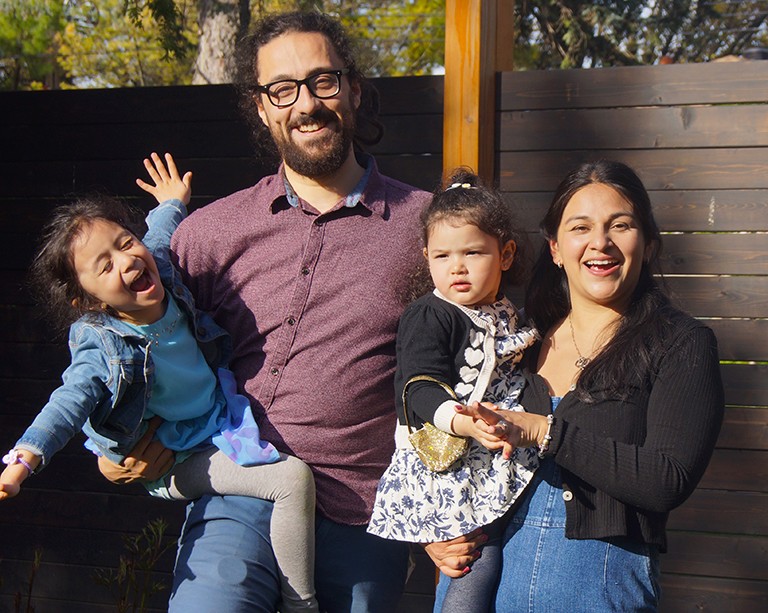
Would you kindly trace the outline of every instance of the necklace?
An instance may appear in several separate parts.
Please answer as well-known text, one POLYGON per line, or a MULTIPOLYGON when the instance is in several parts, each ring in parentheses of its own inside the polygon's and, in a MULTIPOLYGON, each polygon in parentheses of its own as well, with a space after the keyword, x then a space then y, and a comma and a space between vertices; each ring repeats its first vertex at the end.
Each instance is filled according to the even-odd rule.
POLYGON ((583 356, 579 349, 575 339, 575 335, 573 326, 571 318, 571 314, 569 311, 568 317, 568 321, 570 329, 573 344, 576 351, 579 357, 575 362, 575 366, 581 370, 582 370, 591 362, 591 358, 583 356))

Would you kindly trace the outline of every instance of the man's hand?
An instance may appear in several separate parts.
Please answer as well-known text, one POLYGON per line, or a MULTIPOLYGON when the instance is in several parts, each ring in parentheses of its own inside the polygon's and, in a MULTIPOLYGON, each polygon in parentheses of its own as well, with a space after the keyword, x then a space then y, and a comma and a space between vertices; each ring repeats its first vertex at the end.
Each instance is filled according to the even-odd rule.
POLYGON ((154 434, 158 426, 162 423, 162 419, 156 416, 150 420, 147 430, 121 464, 115 464, 103 456, 98 459, 99 471, 110 481, 117 484, 131 483, 138 480, 152 481, 161 477, 173 466, 175 458, 174 452, 166 448, 158 441, 153 440, 154 434))
POLYGON ((477 548, 489 539, 482 531, 481 527, 472 532, 449 541, 431 543, 424 545, 425 550, 439 570, 444 574, 452 578, 458 578, 469 572, 469 565, 479 557, 480 553, 477 548))

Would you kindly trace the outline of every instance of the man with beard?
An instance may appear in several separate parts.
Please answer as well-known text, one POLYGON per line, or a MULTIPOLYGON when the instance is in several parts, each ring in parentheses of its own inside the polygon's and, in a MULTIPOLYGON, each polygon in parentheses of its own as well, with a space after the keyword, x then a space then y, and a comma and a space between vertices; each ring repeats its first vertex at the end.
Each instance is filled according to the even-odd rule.
MULTIPOLYGON (((317 486, 316 556, 316 589, 321 611, 394 611, 406 580, 407 545, 366 534, 377 483, 392 455, 395 419, 393 391, 395 333, 409 277, 420 259, 418 216, 429 195, 380 174, 372 157, 356 152, 353 141, 373 125, 365 112, 377 106, 366 97, 372 90, 357 69, 346 35, 336 21, 319 13, 288 13, 264 18, 239 49, 241 105, 254 129, 268 131, 283 161, 277 174, 194 212, 175 232, 172 247, 185 280, 201 309, 208 312, 232 335, 234 355, 230 366, 260 421, 261 436, 284 452, 298 456, 312 468, 317 486)), ((279 595, 277 572, 268 539, 271 502, 237 497, 206 497, 190 505, 177 559, 170 607, 171 611, 275 611, 279 595)), ((170 453, 152 443, 125 463, 140 472, 148 464, 161 471, 170 460, 170 453)))

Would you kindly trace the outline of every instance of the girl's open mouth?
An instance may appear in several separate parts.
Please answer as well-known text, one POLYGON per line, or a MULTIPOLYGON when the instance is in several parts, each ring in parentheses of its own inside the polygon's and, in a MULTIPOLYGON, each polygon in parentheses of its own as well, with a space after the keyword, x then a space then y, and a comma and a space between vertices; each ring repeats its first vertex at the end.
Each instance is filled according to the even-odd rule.
POLYGON ((130 290, 137 293, 146 291, 154 285, 145 269, 141 274, 130 286, 130 290))

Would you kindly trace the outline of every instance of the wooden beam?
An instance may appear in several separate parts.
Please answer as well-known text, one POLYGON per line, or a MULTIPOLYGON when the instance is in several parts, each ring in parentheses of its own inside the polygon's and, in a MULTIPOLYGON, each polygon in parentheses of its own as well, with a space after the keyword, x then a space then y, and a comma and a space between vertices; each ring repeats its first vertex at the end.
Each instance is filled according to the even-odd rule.
POLYGON ((462 165, 471 167, 489 184, 493 183, 494 173, 496 70, 511 70, 512 48, 513 3, 506 0, 446 0, 445 92, 444 97, 443 165, 445 172, 462 165))

